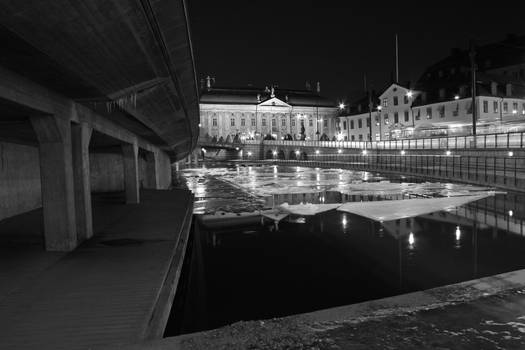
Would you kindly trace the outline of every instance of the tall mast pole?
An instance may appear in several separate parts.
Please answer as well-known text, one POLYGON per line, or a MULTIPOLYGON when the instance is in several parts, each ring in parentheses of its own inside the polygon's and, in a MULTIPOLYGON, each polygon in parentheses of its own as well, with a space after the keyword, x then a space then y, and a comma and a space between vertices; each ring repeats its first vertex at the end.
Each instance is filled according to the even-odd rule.
POLYGON ((395 38, 395 51, 396 69, 396 83, 399 83, 399 59, 398 42, 398 36, 396 33, 395 38))
POLYGON ((475 59, 476 55, 474 43, 471 41, 469 54, 470 58, 471 69, 472 83, 471 81, 472 100, 472 135, 476 137, 476 124, 477 120, 476 99, 476 66, 475 59))

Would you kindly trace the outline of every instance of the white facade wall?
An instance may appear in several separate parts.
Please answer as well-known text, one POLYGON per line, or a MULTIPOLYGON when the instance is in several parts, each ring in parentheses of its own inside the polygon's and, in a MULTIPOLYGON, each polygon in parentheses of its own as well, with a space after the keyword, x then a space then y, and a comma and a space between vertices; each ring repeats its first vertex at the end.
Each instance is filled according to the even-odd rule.
POLYGON ((337 113, 337 108, 326 107, 278 106, 268 106, 217 104, 206 104, 200 103, 200 109, 201 137, 208 135, 226 139, 229 135, 231 139, 237 135, 248 138, 263 137, 268 134, 273 134, 278 140, 283 138, 288 134, 299 137, 301 129, 301 121, 304 122, 306 139, 317 140, 317 130, 320 136, 324 133, 331 139, 336 133, 335 117, 337 113))

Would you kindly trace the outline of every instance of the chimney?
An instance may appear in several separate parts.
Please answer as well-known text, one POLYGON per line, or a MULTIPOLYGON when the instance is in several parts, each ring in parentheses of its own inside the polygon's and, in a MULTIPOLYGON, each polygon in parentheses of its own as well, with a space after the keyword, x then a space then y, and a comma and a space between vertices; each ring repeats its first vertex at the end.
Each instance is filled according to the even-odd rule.
POLYGON ((321 89, 319 80, 316 85, 316 89, 318 94, 319 94, 321 89))
POLYGON ((496 82, 492 81, 490 86, 491 90, 491 95, 496 96, 497 96, 497 90, 498 84, 496 82))
POLYGON ((512 84, 508 83, 506 85, 506 95, 507 97, 511 97, 512 95, 512 84))

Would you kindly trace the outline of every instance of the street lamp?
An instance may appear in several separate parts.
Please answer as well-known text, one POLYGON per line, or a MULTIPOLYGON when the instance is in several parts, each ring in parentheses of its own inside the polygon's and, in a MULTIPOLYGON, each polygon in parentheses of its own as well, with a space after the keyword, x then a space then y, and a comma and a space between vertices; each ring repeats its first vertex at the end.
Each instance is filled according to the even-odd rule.
POLYGON ((407 91, 406 95, 408 98, 412 98, 413 94, 414 93, 410 90, 408 91, 407 91))
POLYGON ((339 105, 339 109, 342 110, 346 109, 345 108, 345 105, 342 101, 339 105))

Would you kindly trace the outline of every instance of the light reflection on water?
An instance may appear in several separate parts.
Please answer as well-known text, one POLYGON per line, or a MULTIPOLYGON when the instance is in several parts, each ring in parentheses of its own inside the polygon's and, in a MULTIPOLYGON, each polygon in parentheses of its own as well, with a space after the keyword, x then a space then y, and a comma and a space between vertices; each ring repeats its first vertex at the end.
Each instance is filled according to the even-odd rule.
MULTIPOLYGON (((332 211, 308 217, 290 216, 282 220, 276 228, 271 221, 256 221, 235 227, 202 227, 205 243, 206 281, 211 328, 244 319, 256 319, 288 315, 410 292, 514 270, 525 268, 525 242, 523 226, 525 199, 517 194, 499 194, 446 212, 442 211, 416 217, 378 223, 350 213, 332 211)), ((430 183, 422 187, 409 187, 395 190, 379 181, 404 182, 422 182, 413 178, 388 177, 381 174, 334 169, 311 169, 299 167, 239 167, 200 170, 186 170, 185 175, 189 187, 196 195, 196 208, 199 213, 232 212, 246 212, 268 208, 286 202, 290 204, 309 203, 341 203, 351 201, 373 201, 424 196, 436 196, 473 191, 475 187, 451 184, 430 183), (376 181, 381 190, 374 191, 369 184, 376 181), (293 193, 286 193, 289 186, 293 193)))

